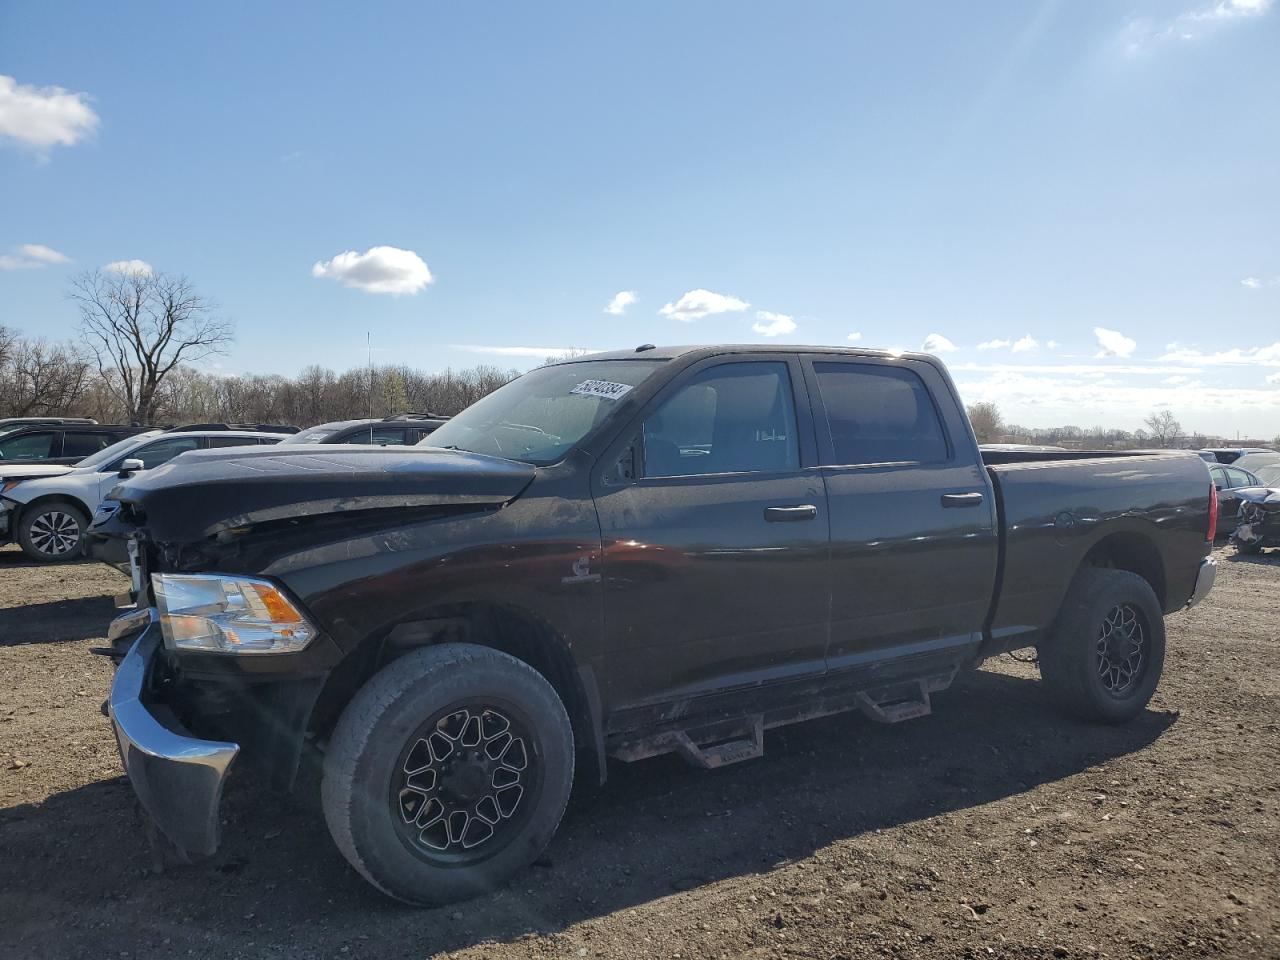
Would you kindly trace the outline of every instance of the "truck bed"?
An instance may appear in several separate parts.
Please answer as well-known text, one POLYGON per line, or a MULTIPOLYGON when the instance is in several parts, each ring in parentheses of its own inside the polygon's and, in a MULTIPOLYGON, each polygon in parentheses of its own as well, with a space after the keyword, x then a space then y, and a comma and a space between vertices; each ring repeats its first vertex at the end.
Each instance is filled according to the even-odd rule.
POLYGON ((1181 608, 1192 594, 1200 559, 1204 556, 1211 484, 1206 463, 1193 453, 1178 451, 982 451, 982 458, 995 490, 1000 542, 1000 558, 985 655, 1036 643, 1036 635, 1050 626, 1045 613, 1057 611, 1075 572, 1092 552, 1094 562, 1143 572, 1152 583, 1166 613, 1181 608))

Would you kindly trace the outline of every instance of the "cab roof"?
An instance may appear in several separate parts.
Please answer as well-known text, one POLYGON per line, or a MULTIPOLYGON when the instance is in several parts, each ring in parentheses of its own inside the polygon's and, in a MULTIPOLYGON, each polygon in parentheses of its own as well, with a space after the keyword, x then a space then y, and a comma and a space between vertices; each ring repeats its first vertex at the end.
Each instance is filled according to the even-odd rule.
POLYGON ((608 360, 662 360, 685 359, 691 361, 713 356, 761 353, 774 354, 823 354, 885 358, 899 358, 935 361, 931 355, 918 352, 903 352, 857 347, 755 343, 757 344, 720 344, 655 346, 646 344, 635 348, 594 353, 560 360, 551 365, 608 360))

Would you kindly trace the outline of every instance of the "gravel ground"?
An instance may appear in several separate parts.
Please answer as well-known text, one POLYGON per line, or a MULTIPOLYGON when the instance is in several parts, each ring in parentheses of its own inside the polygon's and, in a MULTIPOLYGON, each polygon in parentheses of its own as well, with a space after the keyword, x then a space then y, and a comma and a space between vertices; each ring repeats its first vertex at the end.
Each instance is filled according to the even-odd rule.
POLYGON ((766 757, 709 774, 668 758, 612 767, 608 786, 576 799, 546 858, 503 892, 437 910, 412 910, 384 900, 345 865, 328 838, 311 783, 286 798, 233 779, 225 803, 224 848, 211 862, 157 872, 100 706, 110 681, 110 662, 87 652, 102 635, 124 578, 99 564, 32 567, 11 547, 0 552, 0 957, 21 957, 463 957, 1280 957, 1280 793, 1280 551, 1246 560, 1225 549, 1217 587, 1205 604, 1169 619, 1169 654, 1163 686, 1143 718, 1124 728, 1099 728, 1061 719, 1043 703, 1034 667, 1000 659, 936 697, 933 716, 885 728, 848 715, 769 733, 766 757))

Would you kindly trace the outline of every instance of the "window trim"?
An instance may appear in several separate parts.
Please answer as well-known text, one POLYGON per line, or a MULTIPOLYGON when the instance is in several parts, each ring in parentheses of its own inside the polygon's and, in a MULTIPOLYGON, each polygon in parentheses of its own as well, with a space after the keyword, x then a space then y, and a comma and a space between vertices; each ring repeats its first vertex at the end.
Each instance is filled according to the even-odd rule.
POLYGON ((957 445, 948 426, 946 414, 939 406, 937 393, 943 386, 935 368, 928 364, 913 360, 866 356, 851 356, 840 354, 805 354, 802 365, 813 407, 814 430, 817 434, 820 462, 823 467, 845 470, 874 470, 916 468, 945 468, 957 465, 957 445), (917 377, 932 407, 946 448, 946 458, 939 460, 898 460, 863 463, 842 463, 837 461, 833 437, 825 402, 821 392, 817 363, 878 367, 906 370, 917 377))

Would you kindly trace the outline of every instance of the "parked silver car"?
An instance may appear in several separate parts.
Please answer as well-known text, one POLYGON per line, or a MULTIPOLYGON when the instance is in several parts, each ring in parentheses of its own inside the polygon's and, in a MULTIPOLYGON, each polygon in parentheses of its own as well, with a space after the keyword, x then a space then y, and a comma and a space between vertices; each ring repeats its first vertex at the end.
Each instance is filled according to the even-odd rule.
POLYGON ((80 557, 85 530, 101 502, 122 477, 158 466, 189 450, 278 443, 289 434, 229 430, 168 432, 153 431, 130 437, 102 450, 58 474, 35 479, 9 478, 0 492, 0 542, 16 541, 30 558, 43 562, 60 562, 80 557))

